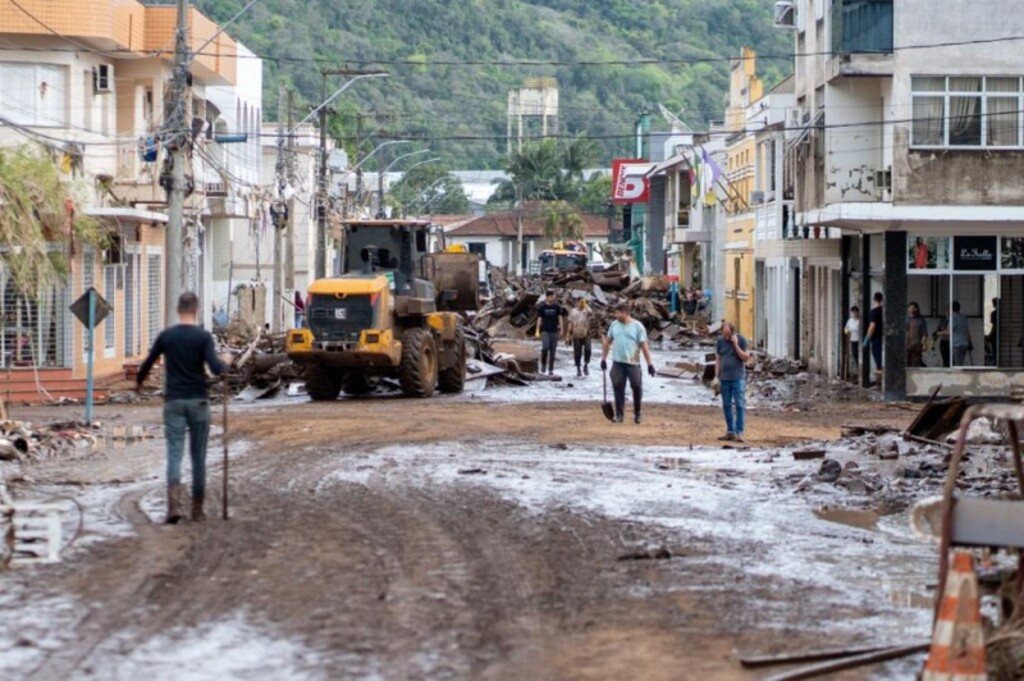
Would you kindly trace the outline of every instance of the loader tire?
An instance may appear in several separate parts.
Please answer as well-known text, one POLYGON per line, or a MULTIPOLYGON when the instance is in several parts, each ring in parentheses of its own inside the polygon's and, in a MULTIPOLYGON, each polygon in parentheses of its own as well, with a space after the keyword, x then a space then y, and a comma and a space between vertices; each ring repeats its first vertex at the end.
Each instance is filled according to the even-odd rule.
POLYGON ((321 366, 311 365, 306 369, 306 385, 307 393, 313 401, 329 401, 336 400, 340 393, 342 385, 342 378, 339 372, 321 366))
POLYGON ((463 392, 465 386, 466 368, 466 346, 463 331, 459 328, 452 343, 455 347, 455 359, 453 364, 441 370, 439 376, 439 385, 441 393, 450 394, 458 394, 463 392))
POLYGON ((373 392, 375 388, 373 383, 367 375, 355 373, 357 374, 349 374, 344 380, 342 384, 342 390, 347 395, 357 397, 365 396, 373 392))
POLYGON ((405 331, 402 336, 402 355, 399 370, 399 377, 402 390, 408 397, 426 398, 433 395, 438 378, 438 360, 436 343, 430 330, 425 328, 416 328, 405 331))

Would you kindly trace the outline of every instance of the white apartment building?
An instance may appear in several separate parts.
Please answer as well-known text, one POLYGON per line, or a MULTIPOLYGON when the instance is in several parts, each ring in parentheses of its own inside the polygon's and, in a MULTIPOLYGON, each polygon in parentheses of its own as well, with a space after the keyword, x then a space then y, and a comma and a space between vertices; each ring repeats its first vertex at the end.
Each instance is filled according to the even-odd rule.
POLYGON ((822 272, 809 273, 817 288, 814 300, 829 299, 825 308, 811 311, 804 300, 803 318, 826 324, 828 333, 813 330, 814 342, 825 342, 831 350, 813 346, 803 351, 832 353, 827 370, 836 371, 841 345, 839 330, 850 302, 866 309, 874 292, 884 292, 884 387, 887 397, 924 396, 941 382, 945 392, 978 395, 1004 394, 1024 386, 1024 183, 1024 40, 1024 14, 1014 4, 995 0, 936 3, 923 0, 800 0, 779 4, 780 23, 793 27, 796 53, 795 94, 803 131, 788 147, 794 175, 797 228, 819 228, 835 238, 834 256, 820 262, 822 272), (931 332, 949 321, 955 301, 968 321, 973 350, 960 358, 939 343, 924 353, 922 366, 913 352, 907 354, 907 303, 917 302, 931 332))
MULTIPOLYGON (((12 370, 3 380, 11 400, 35 400, 46 395, 79 397, 84 393, 85 333, 68 311, 68 304, 93 286, 113 309, 96 331, 96 375, 102 382, 125 374, 140 362, 164 322, 166 191, 159 185, 165 152, 155 139, 163 120, 164 96, 171 79, 176 12, 173 5, 144 5, 134 0, 97 0, 93 2, 54 2, 50 0, 21 0, 16 4, 0 0, 0 146, 50 150, 66 157, 70 171, 61 178, 77 197, 77 210, 102 220, 108 229, 112 246, 103 252, 78 244, 70 259, 70 276, 63 287, 32 302, 9 287, 0 258, 0 364, 12 370)), ((191 63, 193 125, 196 151, 186 171, 196 187, 187 202, 187 218, 197 226, 196 263, 202 267, 204 229, 210 214, 207 196, 210 148, 215 146, 211 136, 223 112, 208 96, 213 87, 233 88, 238 81, 238 44, 223 32, 202 49, 191 63)), ((189 14, 191 48, 198 51, 220 28, 193 8, 189 14)), ((204 294, 203 278, 197 278, 196 288, 204 294)))

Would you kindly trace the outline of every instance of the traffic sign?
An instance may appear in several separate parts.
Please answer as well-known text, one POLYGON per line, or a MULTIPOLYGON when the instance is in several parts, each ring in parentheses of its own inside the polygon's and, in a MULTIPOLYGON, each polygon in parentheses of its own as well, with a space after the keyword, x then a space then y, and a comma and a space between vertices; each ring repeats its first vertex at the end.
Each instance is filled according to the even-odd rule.
POLYGON ((74 315, 84 326, 89 327, 89 298, 91 292, 94 297, 93 328, 101 323, 112 311, 112 306, 91 286, 81 297, 71 304, 69 309, 74 315))

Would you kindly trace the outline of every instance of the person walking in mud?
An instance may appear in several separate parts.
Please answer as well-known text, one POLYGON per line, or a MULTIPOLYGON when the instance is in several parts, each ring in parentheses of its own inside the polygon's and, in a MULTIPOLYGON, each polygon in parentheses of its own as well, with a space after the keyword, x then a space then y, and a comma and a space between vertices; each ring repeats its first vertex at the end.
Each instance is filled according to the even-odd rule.
POLYGON ((629 306, 624 302, 614 308, 614 320, 610 325, 603 341, 603 350, 600 368, 603 372, 608 370, 607 359, 610 351, 613 361, 610 373, 613 388, 615 408, 614 422, 621 423, 624 419, 626 382, 630 384, 632 391, 634 411, 634 422, 639 425, 642 420, 641 412, 642 404, 642 378, 640 358, 641 352, 646 360, 649 375, 653 377, 656 373, 650 351, 646 330, 642 324, 631 317, 629 306))
POLYGON ((545 300, 537 309, 538 315, 536 329, 536 334, 541 340, 541 358, 540 373, 554 374, 554 364, 559 340, 563 335, 563 319, 566 310, 557 302, 555 291, 547 291, 545 300))
POLYGON ((181 467, 186 431, 188 432, 192 474, 192 521, 205 520, 204 505, 206 473, 206 452, 211 419, 207 382, 204 365, 218 376, 226 371, 226 364, 216 355, 213 335, 197 326, 198 298, 194 293, 186 292, 180 296, 177 307, 179 323, 162 331, 157 338, 137 374, 137 390, 141 388, 156 361, 163 355, 165 363, 164 409, 163 414, 167 447, 167 524, 176 524, 182 519, 181 498, 181 467))
POLYGON ((747 341, 743 336, 736 332, 734 325, 730 321, 722 324, 721 335, 716 342, 716 377, 720 386, 727 431, 719 440, 726 441, 742 442, 745 430, 745 413, 746 363, 750 358, 747 341))
POLYGON ((592 356, 591 337, 591 324, 593 316, 593 312, 586 299, 581 298, 576 307, 571 310, 568 317, 568 335, 572 342, 574 361, 578 377, 585 375, 589 376, 589 365, 592 356))

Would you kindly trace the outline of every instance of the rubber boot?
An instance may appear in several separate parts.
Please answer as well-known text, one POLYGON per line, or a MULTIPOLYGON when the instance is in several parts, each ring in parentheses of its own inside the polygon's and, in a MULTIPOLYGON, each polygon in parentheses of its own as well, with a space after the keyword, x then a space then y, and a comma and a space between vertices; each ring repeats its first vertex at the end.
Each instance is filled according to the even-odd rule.
POLYGON ((168 487, 167 502, 167 516, 164 524, 175 525, 182 519, 181 506, 182 485, 173 485, 168 487))
POLYGON ((207 519, 204 509, 204 499, 201 497, 194 497, 192 501, 191 520, 197 522, 201 522, 207 519))

